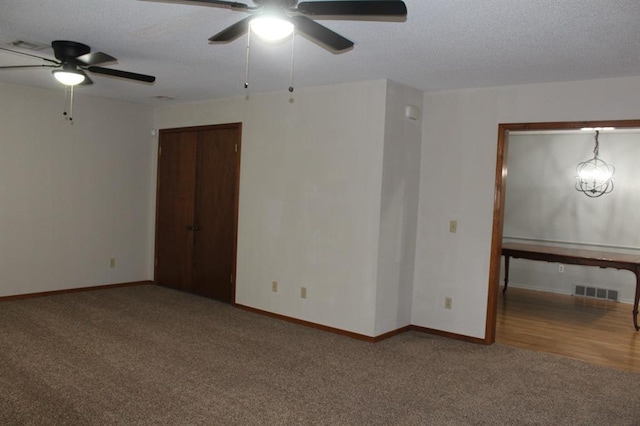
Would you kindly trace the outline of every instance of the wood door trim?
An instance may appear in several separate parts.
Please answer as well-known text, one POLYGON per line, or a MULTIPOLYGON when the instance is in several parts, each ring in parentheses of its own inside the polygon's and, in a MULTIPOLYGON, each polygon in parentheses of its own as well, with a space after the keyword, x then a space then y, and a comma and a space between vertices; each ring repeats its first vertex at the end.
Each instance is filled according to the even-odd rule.
POLYGON ((234 226, 233 260, 232 271, 233 275, 232 279, 231 298, 231 302, 234 306, 236 303, 236 288, 237 266, 238 236, 239 210, 239 194, 240 176, 242 144, 242 123, 234 123, 229 126, 233 126, 237 128, 238 135, 237 144, 236 168, 235 189, 234 226))
POLYGON ((490 263, 488 283, 488 293, 484 343, 488 345, 495 343, 497 313, 497 307, 500 273, 503 229, 505 196, 508 172, 507 165, 508 139, 508 131, 577 130, 587 127, 640 128, 640 119, 635 120, 609 120, 561 122, 511 123, 499 123, 498 128, 497 153, 495 179, 494 200, 490 263))
POLYGON ((233 123, 228 123, 211 125, 193 126, 178 128, 174 128, 160 129, 158 134, 165 133, 173 133, 175 132, 180 133, 192 131, 198 132, 199 131, 214 130, 227 129, 242 128, 242 122, 235 122, 233 123))

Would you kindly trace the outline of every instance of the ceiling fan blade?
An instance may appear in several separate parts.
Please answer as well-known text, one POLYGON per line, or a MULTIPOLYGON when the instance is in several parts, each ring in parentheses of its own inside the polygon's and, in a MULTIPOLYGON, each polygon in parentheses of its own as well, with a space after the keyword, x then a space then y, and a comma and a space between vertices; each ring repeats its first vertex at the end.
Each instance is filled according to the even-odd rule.
POLYGON ((254 16, 249 16, 239 21, 216 34, 208 39, 212 43, 225 43, 230 42, 236 39, 247 32, 249 28, 249 24, 253 17, 254 16))
POLYGON ((47 58, 40 56, 22 52, 14 50, 1 47, 0 46, 0 50, 20 55, 36 58, 49 62, 56 64, 56 66, 60 65, 60 62, 47 58))
POLYGON ((399 0, 363 0, 361 1, 333 1, 303 2, 298 4, 298 11, 306 15, 343 16, 392 16, 401 17, 407 15, 407 9, 405 3, 399 0))
POLYGON ((85 72, 81 69, 79 69, 75 70, 83 75, 84 75, 85 79, 78 85, 80 86, 85 86, 92 85, 93 83, 93 82, 85 72))
POLYGON ((86 69, 93 73, 100 74, 122 78, 127 79, 150 83, 154 82, 156 78, 153 76, 135 73, 113 69, 94 66, 91 66, 86 69))
POLYGON ((42 64, 40 65, 26 65, 6 66, 0 66, 0 69, 12 69, 31 68, 38 68, 45 67, 56 68, 59 66, 57 65, 50 65, 42 64))
POLYGON ((304 16, 294 16, 289 18, 294 24, 296 28, 296 32, 301 34, 324 47, 337 53, 341 53, 353 47, 354 43, 322 25, 304 16))
POLYGON ((78 57, 74 60, 80 64, 84 66, 88 66, 107 63, 110 62, 115 62, 118 60, 112 56, 102 52, 95 52, 93 53, 88 53, 78 57))
POLYGON ((181 2, 190 3, 202 3, 210 5, 215 6, 226 8, 239 11, 246 11, 252 9, 254 9, 243 3, 235 2, 231 1, 213 0, 184 0, 181 2))

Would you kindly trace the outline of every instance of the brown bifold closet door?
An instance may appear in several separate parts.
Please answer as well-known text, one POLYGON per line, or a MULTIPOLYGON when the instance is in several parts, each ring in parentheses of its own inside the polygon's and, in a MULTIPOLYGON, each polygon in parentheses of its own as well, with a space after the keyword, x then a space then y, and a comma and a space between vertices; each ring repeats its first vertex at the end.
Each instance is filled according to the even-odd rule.
POLYGON ((190 292, 230 303, 235 301, 235 275, 239 182, 241 127, 239 123, 226 125, 208 126, 161 130, 159 144, 155 275, 156 284, 190 292))

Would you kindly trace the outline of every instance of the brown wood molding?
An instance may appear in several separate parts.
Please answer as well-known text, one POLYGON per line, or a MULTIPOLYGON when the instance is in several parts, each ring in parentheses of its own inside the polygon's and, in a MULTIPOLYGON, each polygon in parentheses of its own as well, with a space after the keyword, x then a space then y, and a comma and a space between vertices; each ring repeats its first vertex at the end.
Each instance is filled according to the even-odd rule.
POLYGON ((503 124, 500 124, 498 130, 498 141, 494 193, 494 203, 492 227, 492 239, 489 276, 489 288, 487 302, 487 318, 485 326, 485 334, 484 343, 489 345, 495 342, 497 303, 500 272, 501 247, 503 235, 504 208, 505 198, 504 193, 506 189, 507 171, 508 133, 503 124), (493 312, 493 319, 489 318, 489 312, 493 312))
POLYGON ((485 339, 472 337, 444 331, 414 325, 409 326, 410 330, 422 332, 428 334, 440 336, 453 339, 467 342, 477 344, 487 344, 485 339))
POLYGON ((319 324, 271 312, 239 304, 235 304, 236 307, 247 311, 297 324, 313 328, 324 331, 330 332, 348 337, 373 343, 376 338, 332 327, 319 324))
POLYGON ((49 291, 16 295, 6 296, 0 297, 0 302, 5 301, 47 296, 88 291, 111 289, 116 288, 137 286, 144 285, 153 285, 153 281, 138 281, 136 282, 119 283, 113 284, 103 285, 66 289, 49 291))
POLYGON ((214 124, 195 126, 190 126, 186 127, 174 128, 160 129, 158 133, 169 133, 174 132, 181 133, 187 131, 193 131, 197 132, 205 130, 212 130, 230 128, 232 129, 243 126, 241 122, 236 122, 232 123, 214 124))
POLYGON ((390 338, 408 331, 411 330, 412 325, 408 325, 398 329, 390 331, 386 333, 376 336, 372 338, 374 343, 376 343, 390 338))
POLYGON ((365 341, 371 343, 376 343, 390 338, 408 331, 417 331, 433 335, 445 337, 477 344, 485 344, 485 340, 468 336, 412 325, 408 325, 374 337, 360 334, 299 319, 239 304, 233 305, 247 311, 274 318, 324 331, 330 332, 359 340, 365 341))
POLYGON ((500 271, 503 231, 505 196, 508 170, 507 166, 508 136, 510 131, 573 130, 578 130, 585 127, 640 128, 640 119, 632 120, 605 120, 591 121, 557 122, 511 123, 500 123, 498 127, 497 154, 495 179, 494 202, 490 266, 489 271, 487 309, 484 344, 491 344, 495 342, 496 337, 497 305, 499 286, 500 271))
POLYGON ((505 130, 512 131, 536 131, 559 130, 579 130, 586 127, 604 127, 627 128, 636 128, 640 127, 640 119, 634 119, 632 120, 608 120, 586 121, 562 122, 543 122, 521 123, 502 123, 498 125, 505 130))
POLYGON ((233 268, 232 272, 233 276, 232 282, 233 281, 231 298, 231 302, 235 304, 236 297, 237 259, 237 255, 239 227, 239 208, 241 164, 242 142, 242 123, 233 123, 232 126, 235 126, 238 130, 236 175, 235 179, 236 184, 234 189, 235 193, 234 218, 235 227, 234 232, 233 261, 233 268))

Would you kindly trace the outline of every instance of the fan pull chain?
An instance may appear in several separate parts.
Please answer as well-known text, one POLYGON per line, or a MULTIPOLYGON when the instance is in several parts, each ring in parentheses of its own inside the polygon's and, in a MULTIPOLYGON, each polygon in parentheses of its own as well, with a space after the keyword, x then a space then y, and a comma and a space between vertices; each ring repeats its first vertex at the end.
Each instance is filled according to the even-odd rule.
POLYGON ((70 104, 68 119, 70 122, 70 124, 73 124, 73 112, 74 92, 74 86, 72 85, 70 89, 70 101, 69 106, 70 104))
POLYGON ((294 82, 293 84, 294 78, 294 49, 295 31, 291 36, 291 57, 290 78, 290 84, 289 89, 288 89, 290 93, 293 93, 294 89, 294 82))
POLYGON ((247 38, 246 59, 245 81, 244 86, 245 89, 248 89, 249 85, 249 73, 250 51, 250 45, 251 33, 251 29, 250 27, 248 33, 247 38))
POLYGON ((66 121, 68 114, 67 109, 68 99, 69 93, 68 95, 69 87, 65 85, 64 88, 64 106, 63 115, 65 118, 66 121))
POLYGON ((65 85, 65 91, 64 108, 63 115, 66 120, 73 124, 73 86, 69 86, 65 85))

